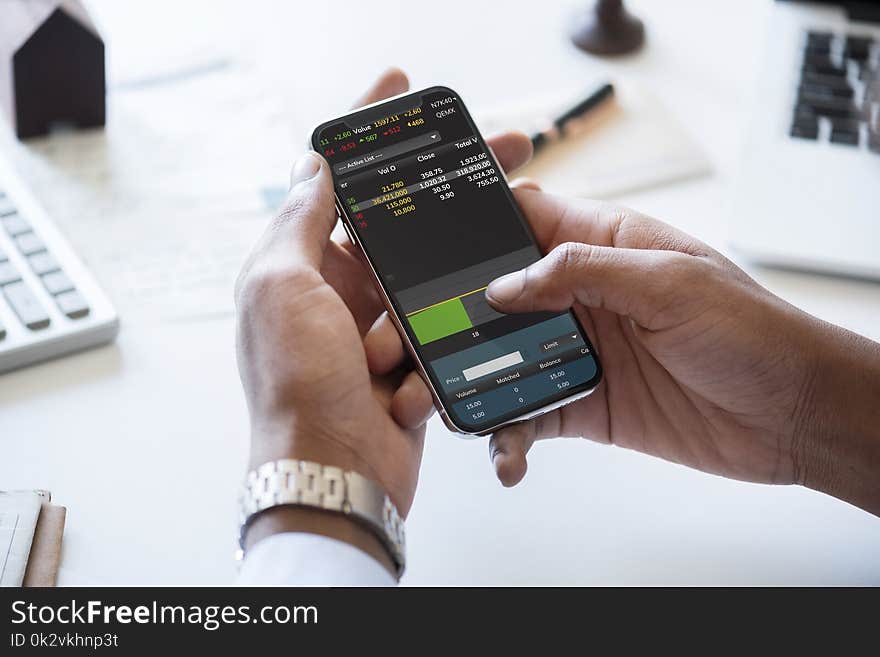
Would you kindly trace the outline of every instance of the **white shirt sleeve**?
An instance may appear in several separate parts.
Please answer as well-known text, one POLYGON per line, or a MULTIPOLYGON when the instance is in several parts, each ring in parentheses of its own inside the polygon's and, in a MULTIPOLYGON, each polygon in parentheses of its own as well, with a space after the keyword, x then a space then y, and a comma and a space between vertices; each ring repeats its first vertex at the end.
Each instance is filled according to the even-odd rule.
POLYGON ((371 556, 350 544, 320 535, 301 532, 275 534, 261 540, 248 551, 239 573, 237 584, 251 586, 395 586, 396 582, 387 569, 371 556))

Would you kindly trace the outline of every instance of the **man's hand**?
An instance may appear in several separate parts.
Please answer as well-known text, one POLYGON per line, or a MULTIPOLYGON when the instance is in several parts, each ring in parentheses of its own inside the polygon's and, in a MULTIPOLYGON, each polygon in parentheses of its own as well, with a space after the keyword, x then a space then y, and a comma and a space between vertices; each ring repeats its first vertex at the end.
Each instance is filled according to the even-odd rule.
MULTIPOLYGON (((402 514, 408 513, 414 494, 422 449, 423 425, 434 407, 425 387, 412 385, 414 375, 392 370, 386 376, 370 378, 363 338, 384 307, 360 258, 351 250, 329 239, 337 220, 331 176, 326 162, 315 153, 307 153, 294 165, 288 199, 254 249, 239 278, 236 289, 238 315, 237 352, 240 373, 248 402, 252 428, 251 467, 278 458, 298 458, 357 471, 383 486, 402 514), (407 414, 395 417, 391 412, 402 399, 407 414)), ((367 103, 407 90, 406 76, 396 70, 386 73, 362 101, 367 103)))
POLYGON ((594 340, 604 366, 605 382, 593 395, 537 419, 502 430, 490 442, 490 454, 503 484, 514 485, 525 475, 527 451, 537 439, 561 436, 581 436, 626 447, 727 477, 767 483, 801 483, 836 495, 880 514, 880 345, 811 317, 769 293, 723 256, 699 241, 667 225, 627 209, 594 202, 563 199, 531 189, 520 189, 515 194, 547 256, 532 266, 492 282, 485 295, 491 304, 502 312, 557 311, 572 307, 594 340))
MULTIPOLYGON (((331 232, 337 221, 331 175, 325 160, 311 152, 295 163, 288 200, 253 250, 236 285, 238 364, 251 418, 251 468, 278 458, 297 458, 357 471, 384 487, 402 515, 407 515, 414 497, 422 451, 425 423, 434 410, 431 396, 416 372, 401 366, 405 359, 401 341, 388 319, 365 263, 350 243, 330 241, 331 232)), ((273 531, 298 530, 326 533, 354 542, 373 554, 377 553, 341 525, 343 518, 294 510, 261 514, 248 533, 250 543, 273 531)), ((531 145, 525 134, 507 134, 490 141, 503 167, 515 168, 531 156, 531 145)), ((402 71, 390 70, 358 104, 373 102, 406 91, 409 85, 402 71)))

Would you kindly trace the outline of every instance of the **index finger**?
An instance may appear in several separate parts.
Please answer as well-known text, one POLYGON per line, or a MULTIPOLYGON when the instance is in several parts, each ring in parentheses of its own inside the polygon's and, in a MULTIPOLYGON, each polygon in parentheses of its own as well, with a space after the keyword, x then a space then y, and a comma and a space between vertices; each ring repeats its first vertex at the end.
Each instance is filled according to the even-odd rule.
POLYGON ((405 73, 400 68, 392 67, 383 72, 380 76, 366 92, 356 100, 352 107, 356 109, 405 92, 409 89, 409 81, 405 73))
POLYGON ((507 174, 524 165, 532 158, 533 150, 531 139, 524 133, 516 131, 511 131, 492 136, 486 139, 487 144, 490 148, 501 166, 507 174))

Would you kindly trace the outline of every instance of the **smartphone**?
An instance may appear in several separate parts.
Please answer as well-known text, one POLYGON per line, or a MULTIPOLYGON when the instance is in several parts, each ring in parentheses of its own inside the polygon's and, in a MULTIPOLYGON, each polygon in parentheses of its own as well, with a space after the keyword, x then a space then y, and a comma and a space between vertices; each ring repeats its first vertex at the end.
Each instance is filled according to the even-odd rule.
POLYGON ((420 372, 430 388, 443 421, 453 432, 484 436, 512 423, 529 419, 590 394, 601 380, 602 368, 583 327, 572 311, 501 315, 486 302, 485 289, 493 279, 536 262, 542 255, 501 169, 458 94, 445 86, 434 86, 376 103, 319 125, 312 134, 312 148, 325 157, 332 170, 338 211, 349 238, 365 255, 388 310, 420 372))

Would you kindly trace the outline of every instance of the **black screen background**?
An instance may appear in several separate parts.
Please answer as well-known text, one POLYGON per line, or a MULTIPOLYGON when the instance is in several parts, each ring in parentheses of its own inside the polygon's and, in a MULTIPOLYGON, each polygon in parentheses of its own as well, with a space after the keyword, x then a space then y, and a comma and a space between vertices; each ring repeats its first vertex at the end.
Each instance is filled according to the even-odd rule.
MULTIPOLYGON (((422 191, 413 197, 417 210, 411 215, 394 218, 385 216, 369 222, 369 228, 357 231, 371 255, 374 265, 391 290, 401 290, 530 245, 533 241, 513 202, 505 185, 495 185, 483 189, 461 184, 455 186, 456 198, 445 202, 429 191, 422 191)), ((453 92, 442 90, 425 93, 420 104, 426 123, 417 130, 403 130, 393 138, 385 139, 361 152, 401 142, 416 135, 438 130, 443 144, 478 134, 460 101, 455 103, 456 113, 440 120, 435 117, 430 102, 447 97, 453 92)), ((370 175, 365 172, 339 178, 351 180, 346 190, 338 190, 340 197, 353 196, 359 200, 378 195, 378 184, 404 178, 409 184, 420 171, 431 170, 435 165, 431 161, 410 165, 384 176, 370 175)), ((350 119, 319 128, 318 136, 332 135, 356 126, 360 121, 350 119)), ((361 153, 354 151, 326 158, 332 164, 347 160, 361 153)), ((406 159, 410 154, 382 162, 387 164, 406 159)), ((415 96, 411 104, 418 105, 420 100, 415 96)), ((480 137, 480 147, 487 148, 480 137)))

